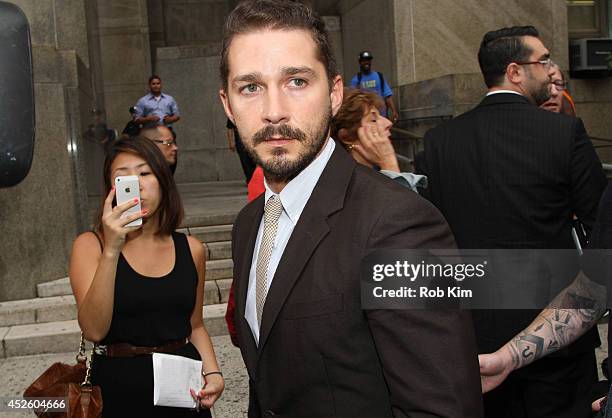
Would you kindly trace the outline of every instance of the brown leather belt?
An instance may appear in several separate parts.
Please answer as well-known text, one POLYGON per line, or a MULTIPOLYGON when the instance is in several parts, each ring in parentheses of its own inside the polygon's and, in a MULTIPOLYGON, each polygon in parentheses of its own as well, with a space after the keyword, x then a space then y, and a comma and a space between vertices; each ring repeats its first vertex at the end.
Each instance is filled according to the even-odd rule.
POLYGON ((117 343, 104 346, 101 345, 97 347, 96 353, 110 357, 124 358, 155 353, 171 353, 185 346, 189 342, 188 339, 184 339, 167 343, 163 345, 150 347, 137 346, 127 343, 117 343))

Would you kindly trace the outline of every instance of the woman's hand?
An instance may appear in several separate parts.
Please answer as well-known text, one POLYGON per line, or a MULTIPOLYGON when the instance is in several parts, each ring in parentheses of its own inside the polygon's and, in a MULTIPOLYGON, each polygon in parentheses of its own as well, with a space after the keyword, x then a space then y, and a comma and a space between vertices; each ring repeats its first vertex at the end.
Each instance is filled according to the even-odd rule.
POLYGON ((353 150, 360 154, 362 158, 371 163, 380 167, 379 169, 399 172, 399 166, 392 143, 388 137, 387 132, 381 130, 377 124, 362 125, 357 129, 359 141, 353 144, 353 150))
POLYGON ((224 378, 219 374, 214 373, 204 377, 204 385, 201 390, 197 393, 192 389, 190 389, 191 395, 198 404, 199 407, 210 409, 221 395, 224 389, 224 378))
POLYGON ((112 203, 115 196, 115 188, 114 185, 105 200, 102 221, 103 230, 104 234, 105 248, 118 254, 122 249, 125 243, 127 234, 131 231, 136 230, 142 226, 126 227, 126 225, 133 221, 142 218, 147 212, 147 208, 141 212, 132 214, 122 218, 121 215, 129 209, 137 205, 138 201, 137 199, 124 203, 113 208, 112 203))

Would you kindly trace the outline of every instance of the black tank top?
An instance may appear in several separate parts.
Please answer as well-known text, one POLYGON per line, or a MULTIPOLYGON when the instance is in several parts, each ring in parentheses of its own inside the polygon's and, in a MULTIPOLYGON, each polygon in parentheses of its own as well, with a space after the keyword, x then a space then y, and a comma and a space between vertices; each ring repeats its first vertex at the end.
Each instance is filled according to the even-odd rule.
POLYGON ((119 256, 116 275, 113 315, 110 329, 106 337, 100 343, 104 345, 121 342, 139 346, 156 346, 186 338, 191 334, 190 318, 195 306, 198 277, 186 236, 182 233, 172 232, 175 251, 175 265, 170 273, 160 278, 153 278, 141 275, 132 268, 122 254, 119 256))

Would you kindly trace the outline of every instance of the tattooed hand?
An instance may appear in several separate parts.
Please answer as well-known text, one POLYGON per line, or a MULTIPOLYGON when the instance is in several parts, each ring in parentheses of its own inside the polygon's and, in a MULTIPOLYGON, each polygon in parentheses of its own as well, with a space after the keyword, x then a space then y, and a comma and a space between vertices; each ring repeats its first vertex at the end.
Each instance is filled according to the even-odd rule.
POLYGON ((588 279, 583 273, 579 273, 576 279, 555 298, 534 320, 531 324, 495 353, 479 355, 482 389, 483 393, 492 390, 503 382, 509 373, 572 343, 589 329, 602 317, 606 310, 606 288, 588 279))

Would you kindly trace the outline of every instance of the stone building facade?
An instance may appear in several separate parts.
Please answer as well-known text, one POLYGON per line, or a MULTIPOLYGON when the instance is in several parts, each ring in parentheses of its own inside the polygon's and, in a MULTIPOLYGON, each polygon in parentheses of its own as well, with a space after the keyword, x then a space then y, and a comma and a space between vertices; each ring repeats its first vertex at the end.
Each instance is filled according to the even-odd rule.
MULTIPOLYGON (((182 183, 241 179, 242 175, 237 157, 226 148, 225 117, 217 97, 219 52, 223 20, 237 0, 8 0, 21 8, 29 20, 32 36, 36 113, 36 143, 33 169, 24 182, 14 188, 0 190, 0 301, 35 297, 35 284, 65 276, 71 243, 76 235, 90 227, 92 215, 99 202, 103 145, 84 134, 92 125, 92 109, 99 109, 109 128, 121 130, 129 118, 128 108, 147 91, 147 78, 153 73, 161 75, 164 90, 177 98, 183 118, 176 126, 180 151, 176 180, 182 183)), ((375 55, 374 69, 384 73, 400 110, 401 127, 420 136, 427 128, 476 106, 485 90, 475 55, 484 32, 504 26, 531 24, 538 28, 555 61, 568 71, 568 1, 564 0, 372 0, 311 0, 312 4, 326 20, 346 85, 357 70, 357 53, 367 49, 375 55)), ((593 136, 612 139, 612 77, 586 80, 571 80, 579 114, 593 136)), ((603 11, 610 13, 610 0, 604 0, 603 11)), ((602 147, 602 159, 612 162, 602 147)))

